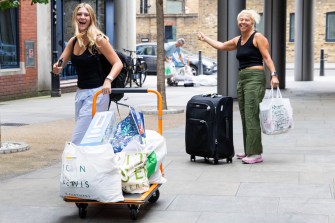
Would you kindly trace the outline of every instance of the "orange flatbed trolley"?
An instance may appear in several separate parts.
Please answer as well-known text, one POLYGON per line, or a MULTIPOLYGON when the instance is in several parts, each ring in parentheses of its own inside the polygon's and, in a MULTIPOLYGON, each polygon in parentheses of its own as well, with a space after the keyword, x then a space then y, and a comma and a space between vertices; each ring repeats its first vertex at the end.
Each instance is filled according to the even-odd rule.
MULTIPOLYGON (((71 202, 75 203, 79 210, 79 218, 85 218, 87 214, 87 210, 86 209, 89 204, 124 204, 128 206, 130 210, 130 216, 132 220, 137 220, 137 215, 139 211, 140 206, 146 202, 154 203, 158 200, 160 195, 159 188, 162 184, 151 184, 149 189, 146 193, 132 194, 124 193, 124 201, 116 202, 105 203, 94 200, 90 200, 69 196, 64 196, 64 201, 71 202)), ((112 93, 153 93, 157 95, 158 105, 158 114, 157 112, 158 120, 158 128, 157 132, 162 135, 162 96, 158 91, 150 89, 143 89, 139 88, 135 89, 127 88, 114 88, 112 93)), ((92 116, 94 116, 96 112, 96 103, 98 95, 103 92, 100 90, 95 93, 93 99, 92 112, 92 116)), ((160 168, 163 177, 164 175, 163 167, 161 163, 160 168)))

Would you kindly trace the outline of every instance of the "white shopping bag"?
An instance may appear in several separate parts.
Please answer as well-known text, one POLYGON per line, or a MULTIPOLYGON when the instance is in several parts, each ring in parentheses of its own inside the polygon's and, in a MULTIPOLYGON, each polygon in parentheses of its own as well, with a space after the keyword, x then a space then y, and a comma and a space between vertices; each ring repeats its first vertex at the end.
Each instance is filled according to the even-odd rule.
POLYGON ((262 131, 264 134, 271 135, 285 133, 293 127, 293 110, 291 106, 289 98, 282 98, 281 92, 277 86, 277 94, 274 98, 273 92, 273 88, 271 88, 270 92, 268 97, 263 99, 259 106, 260 110, 260 122, 262 131))
POLYGON ((62 158, 62 168, 60 180, 60 194, 62 197, 67 196, 71 196, 84 199, 96 200, 102 202, 116 202, 124 200, 121 184, 121 175, 118 168, 118 164, 112 147, 109 143, 101 145, 89 146, 77 146, 72 143, 66 143, 62 158))
POLYGON ((166 182, 167 181, 162 175, 160 169, 160 164, 161 166, 163 160, 167 154, 167 150, 166 141, 164 137, 157 132, 152 130, 147 130, 147 142, 145 146, 145 151, 149 154, 146 166, 148 173, 149 180, 150 184, 156 183, 157 184, 162 184, 166 182))
POLYGON ((217 79, 211 75, 197 75, 199 76, 194 76, 193 79, 194 83, 198 84, 196 85, 205 86, 216 86, 217 84, 217 79))
POLYGON ((184 65, 186 66, 176 69, 176 73, 173 78, 174 78, 175 81, 182 81, 186 83, 193 83, 193 75, 191 69, 191 67, 187 65, 184 65))
POLYGON ((176 71, 175 64, 171 61, 167 62, 165 62, 165 77, 167 78, 171 77, 176 74, 176 71))
POLYGON ((141 146, 142 145, 136 142, 135 143, 131 143, 126 147, 124 151, 117 154, 119 158, 119 166, 121 173, 122 186, 122 190, 127 193, 143 193, 149 190, 150 184, 149 186, 149 181, 147 175, 147 171, 145 166, 147 159, 147 154, 143 152, 125 152, 126 148, 128 148, 133 145, 141 146))

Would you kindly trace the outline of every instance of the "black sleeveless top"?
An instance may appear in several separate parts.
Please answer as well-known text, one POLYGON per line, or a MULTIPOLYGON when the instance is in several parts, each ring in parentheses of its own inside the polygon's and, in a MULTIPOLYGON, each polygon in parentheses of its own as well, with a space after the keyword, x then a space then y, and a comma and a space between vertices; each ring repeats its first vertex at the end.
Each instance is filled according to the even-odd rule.
POLYGON ((96 57, 92 54, 90 52, 87 46, 85 51, 80 55, 75 55, 73 52, 74 46, 77 40, 76 37, 73 42, 73 47, 71 57, 71 61, 74 66, 75 66, 78 77, 77 84, 78 87, 82 89, 87 89, 96 88, 102 86, 102 82, 101 78, 99 74, 99 70, 98 63, 96 57))
POLYGON ((239 38, 237 45, 237 50, 236 57, 239 61, 239 70, 244 69, 248 67, 255 66, 263 66, 263 59, 259 49, 254 46, 253 41, 256 30, 249 38, 245 44, 241 46, 241 41, 242 37, 239 38))

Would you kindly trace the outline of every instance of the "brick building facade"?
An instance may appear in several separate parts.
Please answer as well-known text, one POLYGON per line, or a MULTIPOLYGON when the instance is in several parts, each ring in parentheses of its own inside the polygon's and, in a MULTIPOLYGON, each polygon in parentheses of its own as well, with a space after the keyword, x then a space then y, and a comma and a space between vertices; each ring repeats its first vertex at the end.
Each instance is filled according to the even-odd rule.
POLYGON ((19 68, 5 69, 0 69, 0 100, 8 100, 12 99, 25 97, 34 96, 38 94, 38 75, 37 52, 36 48, 37 42, 37 26, 36 7, 35 5, 31 6, 30 1, 21 1, 21 5, 18 10, 18 31, 20 36, 19 41, 19 60, 20 66, 19 68), (35 44, 32 50, 28 51, 29 55, 26 55, 27 51, 25 51, 25 43, 28 41, 35 44), (26 57, 27 56, 31 58, 29 59, 33 59, 35 64, 32 66, 27 67, 25 63, 26 57))
MULTIPOLYGON (((217 56, 217 51, 205 44, 198 41, 196 37, 196 31, 202 31, 212 38, 217 39, 217 0, 186 0, 179 2, 184 2, 185 8, 181 9, 181 13, 169 13, 168 10, 175 11, 168 8, 170 6, 165 3, 164 9, 165 15, 165 26, 175 26, 175 34, 176 38, 182 37, 186 39, 185 48, 193 52, 197 52, 198 50, 202 50, 204 55, 209 57, 216 58, 217 56)), ((335 0, 315 0, 314 37, 314 56, 316 64, 320 59, 320 50, 324 49, 326 57, 326 62, 335 63, 335 42, 326 41, 326 13, 335 12, 335 0)), ((148 0, 149 7, 147 13, 141 12, 141 5, 137 3, 137 42, 141 42, 144 39, 148 38, 151 42, 156 42, 156 28, 155 5, 155 0, 148 0)), ((287 0, 286 40, 286 59, 287 63, 294 63, 294 42, 290 42, 290 14, 294 13, 295 9, 295 0, 287 0)), ((259 14, 263 14, 264 0, 246 0, 246 8, 255 9, 259 14)), ((143 2, 142 0, 138 0, 138 2, 143 2)))

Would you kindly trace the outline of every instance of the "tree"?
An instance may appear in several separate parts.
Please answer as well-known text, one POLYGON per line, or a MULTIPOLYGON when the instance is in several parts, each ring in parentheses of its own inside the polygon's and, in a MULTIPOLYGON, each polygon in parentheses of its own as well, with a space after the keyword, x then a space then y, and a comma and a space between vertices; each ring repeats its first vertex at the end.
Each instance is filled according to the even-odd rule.
MULTIPOLYGON (((20 4, 20 0, 0 0, 0 10, 3 10, 13 8, 17 8, 20 4)), ((46 4, 50 1, 48 0, 31 0, 31 5, 38 3, 41 3, 46 4)))
POLYGON ((157 88, 158 92, 162 95, 163 101, 163 110, 167 110, 166 94, 165 87, 165 77, 164 60, 165 56, 164 47, 164 17, 163 4, 163 0, 156 0, 156 16, 157 36, 157 88))

